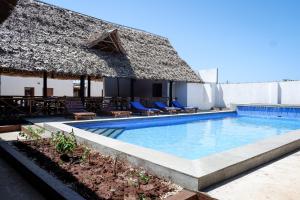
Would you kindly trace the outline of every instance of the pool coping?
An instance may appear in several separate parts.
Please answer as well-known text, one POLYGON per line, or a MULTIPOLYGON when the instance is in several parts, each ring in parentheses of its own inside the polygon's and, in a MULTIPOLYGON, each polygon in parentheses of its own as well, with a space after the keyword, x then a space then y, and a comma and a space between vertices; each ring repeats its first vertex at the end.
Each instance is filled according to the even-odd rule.
POLYGON ((236 107, 239 106, 251 106, 266 107, 274 107, 287 108, 291 107, 296 108, 300 108, 300 104, 270 104, 256 103, 246 104, 248 103, 241 104, 233 103, 230 105, 230 109, 235 110, 236 110, 236 107))
MULTIPOLYGON (((117 156, 130 162, 132 165, 141 167, 158 176, 163 177, 191 190, 197 191, 207 187, 213 184, 232 177, 250 169, 256 167, 297 149, 300 148, 300 130, 293 131, 266 139, 261 140, 255 143, 246 145, 198 159, 194 160, 190 160, 178 157, 170 154, 127 143, 83 130, 64 123, 81 123, 77 121, 67 122, 52 122, 44 124, 45 128, 51 131, 63 131, 67 133, 73 131, 79 142, 86 144, 106 155, 117 156)), ((211 112, 207 112, 191 114, 179 114, 182 115, 200 115, 205 114, 228 113, 235 112, 231 110, 229 111, 211 112)), ((102 119, 98 120, 90 120, 82 121, 83 123, 91 121, 105 121, 125 119, 141 119, 141 117, 132 117, 130 118, 102 119)), ((175 116, 173 115, 165 115, 163 116, 155 116, 153 118, 175 116)))

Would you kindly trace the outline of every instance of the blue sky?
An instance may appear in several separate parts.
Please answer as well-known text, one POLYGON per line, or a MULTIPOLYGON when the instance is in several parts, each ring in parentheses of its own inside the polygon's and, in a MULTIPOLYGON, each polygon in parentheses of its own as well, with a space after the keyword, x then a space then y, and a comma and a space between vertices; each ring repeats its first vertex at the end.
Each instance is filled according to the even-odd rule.
POLYGON ((167 37, 183 59, 187 61, 190 66, 195 69, 213 68, 219 67, 219 81, 240 82, 267 81, 286 79, 300 79, 300 1, 296 0, 207 0, 88 0, 43 0, 46 2, 109 21, 144 30, 167 37))

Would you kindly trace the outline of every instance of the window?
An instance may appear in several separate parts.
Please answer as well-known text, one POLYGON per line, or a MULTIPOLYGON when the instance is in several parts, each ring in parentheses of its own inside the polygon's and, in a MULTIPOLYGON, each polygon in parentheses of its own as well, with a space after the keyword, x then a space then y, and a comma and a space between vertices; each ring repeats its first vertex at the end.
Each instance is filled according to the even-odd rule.
POLYGON ((25 87, 24 90, 24 95, 27 96, 34 96, 34 87, 25 87))
POLYGON ((80 93, 80 88, 76 87, 74 87, 73 90, 73 96, 75 97, 79 97, 80 93))
POLYGON ((162 83, 154 83, 152 86, 152 96, 155 97, 162 97, 162 83))

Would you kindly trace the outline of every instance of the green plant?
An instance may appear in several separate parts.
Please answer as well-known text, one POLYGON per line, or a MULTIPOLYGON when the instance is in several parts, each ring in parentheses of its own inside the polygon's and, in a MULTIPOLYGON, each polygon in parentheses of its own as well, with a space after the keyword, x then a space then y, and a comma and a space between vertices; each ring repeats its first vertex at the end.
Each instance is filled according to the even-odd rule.
POLYGON ((139 194, 139 200, 146 200, 147 199, 144 193, 140 193, 142 194, 139 194))
POLYGON ((33 128, 30 126, 28 126, 26 130, 27 131, 23 131, 19 133, 19 136, 23 137, 27 140, 32 140, 37 141, 41 139, 45 129, 43 128, 33 128))
POLYGON ((86 162, 86 160, 90 158, 91 149, 85 146, 83 146, 84 150, 82 156, 81 155, 81 160, 82 162, 86 162))
POLYGON ((145 172, 141 172, 140 171, 139 176, 140 181, 141 181, 145 184, 147 184, 149 182, 150 178, 150 176, 148 176, 145 172))
POLYGON ((62 132, 56 132, 54 135, 52 132, 52 142, 55 146, 56 151, 61 154, 72 154, 76 147, 77 147, 77 143, 76 138, 74 134, 73 129, 70 133, 66 134, 62 132))

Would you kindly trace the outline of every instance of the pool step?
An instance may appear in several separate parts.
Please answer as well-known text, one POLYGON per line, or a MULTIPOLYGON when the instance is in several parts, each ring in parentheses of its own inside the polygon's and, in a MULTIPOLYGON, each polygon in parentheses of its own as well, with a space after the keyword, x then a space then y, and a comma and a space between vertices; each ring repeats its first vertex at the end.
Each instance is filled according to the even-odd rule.
POLYGON ((88 128, 84 129, 84 130, 94 133, 104 136, 112 138, 115 138, 116 137, 124 131, 124 129, 111 129, 95 128, 88 128))
POLYGON ((106 129, 106 131, 102 132, 102 134, 101 135, 109 137, 109 135, 113 133, 116 129, 106 129))
POLYGON ((119 135, 125 130, 123 129, 115 129, 115 131, 111 133, 108 137, 115 138, 119 135))

